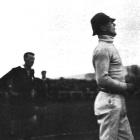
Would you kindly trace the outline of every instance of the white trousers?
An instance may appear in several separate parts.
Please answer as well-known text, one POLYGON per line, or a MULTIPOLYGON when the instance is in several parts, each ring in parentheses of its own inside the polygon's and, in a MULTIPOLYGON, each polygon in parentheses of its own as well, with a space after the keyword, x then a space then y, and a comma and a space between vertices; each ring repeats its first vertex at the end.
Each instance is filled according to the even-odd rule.
POLYGON ((99 128, 99 134, 100 140, 134 140, 134 139, 127 116, 125 104, 125 100, 123 96, 117 95, 113 95, 106 93, 102 92, 98 94, 95 100, 95 113, 97 116, 97 120, 100 127, 99 128))

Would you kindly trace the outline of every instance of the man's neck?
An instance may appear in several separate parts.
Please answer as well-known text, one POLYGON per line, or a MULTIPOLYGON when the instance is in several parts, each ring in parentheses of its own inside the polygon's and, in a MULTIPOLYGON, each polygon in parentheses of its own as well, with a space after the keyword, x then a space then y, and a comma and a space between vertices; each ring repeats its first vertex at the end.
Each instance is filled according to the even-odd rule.
POLYGON ((27 70, 31 70, 31 67, 30 67, 26 65, 24 65, 24 68, 27 70))
POLYGON ((100 35, 99 37, 98 35, 99 41, 103 41, 113 43, 113 41, 114 37, 107 35, 100 35))

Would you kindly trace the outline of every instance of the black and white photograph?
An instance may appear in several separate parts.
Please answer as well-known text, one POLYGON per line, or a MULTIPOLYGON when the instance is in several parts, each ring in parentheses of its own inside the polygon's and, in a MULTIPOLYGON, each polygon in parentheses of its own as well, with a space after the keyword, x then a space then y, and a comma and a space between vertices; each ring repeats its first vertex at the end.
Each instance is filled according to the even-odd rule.
POLYGON ((140 83, 140 0, 23 0, 0 0, 0 47, 1 45, 0 57, 0 140, 139 140, 140 138, 140 83))

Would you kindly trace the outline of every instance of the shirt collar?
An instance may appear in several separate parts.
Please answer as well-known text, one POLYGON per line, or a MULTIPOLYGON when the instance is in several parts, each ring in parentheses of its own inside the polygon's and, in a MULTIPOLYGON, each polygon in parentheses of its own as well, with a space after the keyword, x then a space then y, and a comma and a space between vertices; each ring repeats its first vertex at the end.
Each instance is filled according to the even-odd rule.
POLYGON ((98 35, 99 41, 110 42, 108 43, 113 43, 113 39, 115 39, 111 36, 107 35, 100 35, 99 37, 98 35))

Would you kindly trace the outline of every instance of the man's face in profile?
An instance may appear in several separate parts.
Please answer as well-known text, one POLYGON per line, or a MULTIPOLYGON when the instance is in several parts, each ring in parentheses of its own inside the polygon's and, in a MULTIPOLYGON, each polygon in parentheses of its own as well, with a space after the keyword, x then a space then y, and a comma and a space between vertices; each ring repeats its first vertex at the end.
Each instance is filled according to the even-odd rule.
POLYGON ((116 24, 113 22, 112 21, 108 22, 108 23, 104 25, 104 32, 108 35, 110 35, 114 37, 115 35, 116 37, 116 27, 115 29, 116 24))

